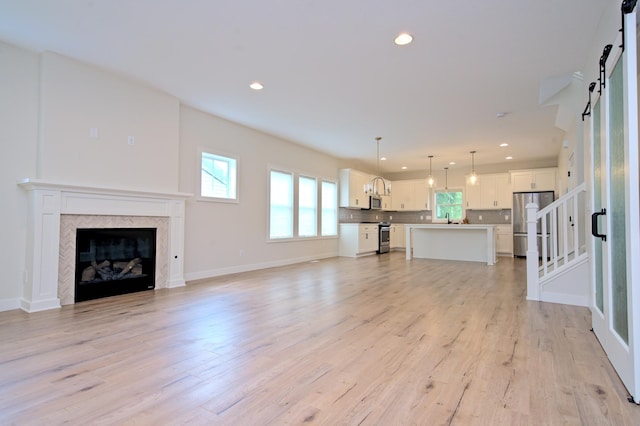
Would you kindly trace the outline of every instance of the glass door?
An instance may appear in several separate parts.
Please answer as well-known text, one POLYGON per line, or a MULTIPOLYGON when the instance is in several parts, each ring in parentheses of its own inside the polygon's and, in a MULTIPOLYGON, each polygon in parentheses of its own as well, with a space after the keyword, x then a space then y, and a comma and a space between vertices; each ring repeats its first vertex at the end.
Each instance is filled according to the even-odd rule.
MULTIPOLYGON (((592 163, 593 167, 592 234, 592 267, 593 297, 591 306, 593 330, 603 347, 616 371, 632 396, 637 398, 639 364, 634 346, 637 339, 631 334, 633 321, 632 253, 636 252, 630 243, 630 215, 638 216, 638 205, 632 211, 630 197, 630 161, 637 169, 638 157, 629 156, 630 138, 637 147, 637 129, 638 123, 636 83, 635 42, 633 46, 626 45, 627 50, 633 47, 633 55, 626 55, 621 49, 613 50, 606 64, 606 85, 602 87, 602 96, 595 101, 592 113, 592 163), (634 64, 628 64, 630 56, 634 64), (629 82, 629 75, 635 80, 629 82)), ((616 42, 613 46, 619 46, 621 42, 616 42)))

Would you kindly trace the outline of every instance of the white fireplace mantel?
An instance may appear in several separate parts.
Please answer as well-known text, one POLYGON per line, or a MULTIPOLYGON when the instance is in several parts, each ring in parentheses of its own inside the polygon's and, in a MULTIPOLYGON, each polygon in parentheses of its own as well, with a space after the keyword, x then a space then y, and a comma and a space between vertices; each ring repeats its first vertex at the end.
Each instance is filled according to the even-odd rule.
POLYGON ((29 195, 29 213, 27 233, 27 265, 21 307, 24 311, 31 312, 57 308, 61 306, 58 290, 60 239, 60 215, 128 216, 166 217, 169 221, 167 240, 169 244, 167 252, 168 281, 164 287, 177 287, 185 285, 184 276, 184 222, 185 200, 193 194, 177 193, 151 192, 117 188, 101 188, 27 178, 17 182, 29 195))

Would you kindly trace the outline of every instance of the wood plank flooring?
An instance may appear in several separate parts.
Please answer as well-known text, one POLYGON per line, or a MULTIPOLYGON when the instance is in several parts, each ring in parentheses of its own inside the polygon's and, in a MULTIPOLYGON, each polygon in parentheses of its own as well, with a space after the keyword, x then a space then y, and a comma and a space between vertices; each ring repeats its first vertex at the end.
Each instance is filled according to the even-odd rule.
POLYGON ((0 424, 34 425, 77 424, 163 424, 278 425, 301 424, 351 425, 640 425, 640 406, 626 402, 627 394, 590 329, 589 309, 525 301, 525 261, 501 257, 493 268, 481 263, 415 259, 407 263, 402 252, 359 259, 338 258, 217 278, 190 284, 184 288, 140 293, 75 304, 58 310, 29 314, 20 311, 0 312, 0 424))

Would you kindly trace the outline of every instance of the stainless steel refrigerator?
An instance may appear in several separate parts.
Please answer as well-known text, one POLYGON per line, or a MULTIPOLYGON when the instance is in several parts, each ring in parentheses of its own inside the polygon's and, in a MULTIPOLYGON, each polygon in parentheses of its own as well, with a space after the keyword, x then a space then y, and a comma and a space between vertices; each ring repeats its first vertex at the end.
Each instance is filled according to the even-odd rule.
MULTIPOLYGON (((543 192, 517 192, 513 193, 513 209, 512 213, 513 223, 513 244, 514 256, 526 256, 527 248, 527 240, 526 205, 530 203, 536 203, 541 210, 554 201, 554 191, 545 191, 543 192)), ((537 235, 538 253, 542 253, 541 242, 541 223, 538 219, 537 228, 537 235)), ((548 246, 547 253, 550 253, 548 246)))

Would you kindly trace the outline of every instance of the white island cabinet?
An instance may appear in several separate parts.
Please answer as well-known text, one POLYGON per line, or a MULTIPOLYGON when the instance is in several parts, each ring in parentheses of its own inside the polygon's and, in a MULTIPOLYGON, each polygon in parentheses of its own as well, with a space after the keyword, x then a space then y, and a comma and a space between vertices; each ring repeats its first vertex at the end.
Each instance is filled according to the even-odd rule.
POLYGON ((413 257, 418 258, 485 262, 489 265, 494 265, 496 261, 496 225, 444 224, 405 224, 406 246, 406 259, 409 260, 413 257))

